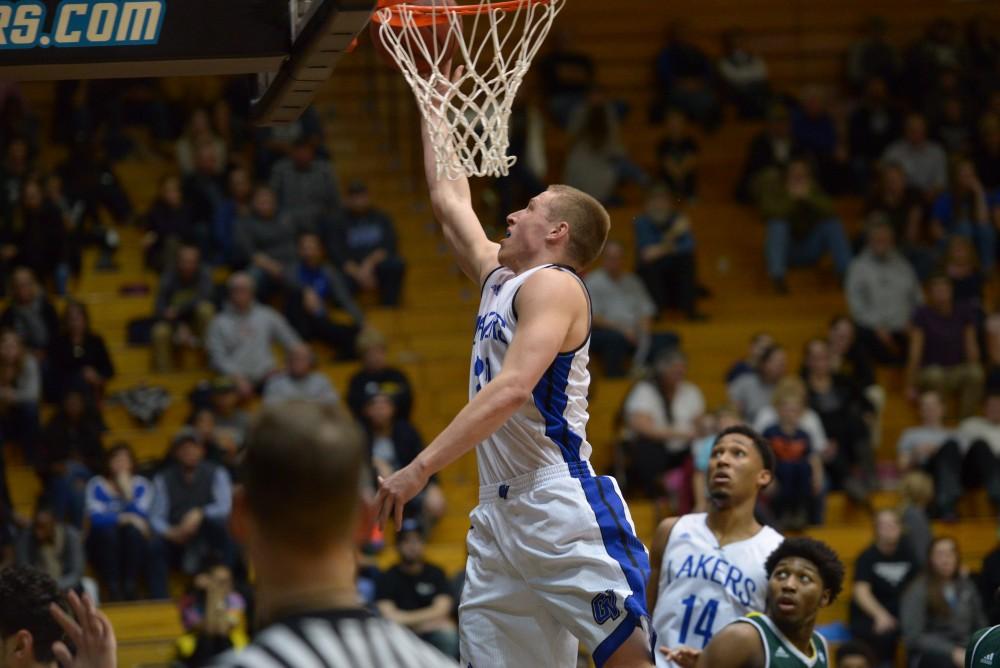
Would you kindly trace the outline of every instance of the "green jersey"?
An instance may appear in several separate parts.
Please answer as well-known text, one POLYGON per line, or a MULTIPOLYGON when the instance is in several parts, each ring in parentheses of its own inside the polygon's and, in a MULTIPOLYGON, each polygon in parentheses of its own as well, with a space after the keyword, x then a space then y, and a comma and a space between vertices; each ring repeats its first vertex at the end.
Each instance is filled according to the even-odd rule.
POLYGON ((970 640, 966 650, 965 664, 966 668, 989 668, 994 666, 1000 668, 1000 625, 978 630, 970 640))
POLYGON ((760 635, 765 652, 765 668, 827 668, 831 666, 828 647, 824 638, 814 630, 811 641, 811 657, 804 654, 789 641, 768 617, 760 613, 754 612, 736 621, 752 625, 760 635))

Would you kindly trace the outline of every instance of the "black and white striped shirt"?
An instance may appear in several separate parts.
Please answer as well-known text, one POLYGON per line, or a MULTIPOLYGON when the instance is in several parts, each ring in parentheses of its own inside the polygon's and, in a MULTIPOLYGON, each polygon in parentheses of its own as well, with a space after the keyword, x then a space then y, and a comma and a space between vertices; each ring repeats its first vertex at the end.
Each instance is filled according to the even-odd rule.
POLYGON ((420 639, 404 627, 373 615, 366 610, 333 610, 296 615, 276 622, 258 632, 253 642, 240 652, 230 652, 218 658, 212 667, 219 668, 456 668, 457 664, 420 639))

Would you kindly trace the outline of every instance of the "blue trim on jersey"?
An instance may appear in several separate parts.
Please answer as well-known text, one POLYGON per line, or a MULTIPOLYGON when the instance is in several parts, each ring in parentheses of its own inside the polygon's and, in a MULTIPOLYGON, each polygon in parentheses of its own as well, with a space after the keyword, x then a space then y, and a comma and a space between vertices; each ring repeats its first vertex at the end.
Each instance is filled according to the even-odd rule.
POLYGON ((580 451, 583 439, 571 430, 565 416, 568 401, 567 388, 574 355, 558 355, 532 391, 533 400, 545 423, 545 434, 559 447, 565 461, 570 464, 581 462, 580 451))
POLYGON ((606 477, 580 478, 580 483, 598 522, 606 551, 620 566, 632 593, 623 603, 627 617, 592 653, 596 665, 600 668, 631 634, 643 618, 650 618, 646 607, 645 584, 650 572, 648 556, 641 542, 635 535, 628 521, 624 505, 611 480, 606 477))

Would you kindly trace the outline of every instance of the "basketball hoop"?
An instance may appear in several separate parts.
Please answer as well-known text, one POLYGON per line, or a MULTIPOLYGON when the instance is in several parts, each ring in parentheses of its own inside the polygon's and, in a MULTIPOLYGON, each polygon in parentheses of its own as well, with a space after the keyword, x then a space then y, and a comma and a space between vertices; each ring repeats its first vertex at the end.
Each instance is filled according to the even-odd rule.
POLYGON ((453 179, 463 176, 506 176, 517 157, 507 155, 509 143, 509 123, 513 102, 532 61, 566 0, 474 0, 465 4, 435 0, 421 4, 405 0, 381 0, 373 16, 381 44, 397 64, 412 89, 429 131, 436 158, 438 176, 453 179), (450 76, 461 67, 461 76, 450 76))

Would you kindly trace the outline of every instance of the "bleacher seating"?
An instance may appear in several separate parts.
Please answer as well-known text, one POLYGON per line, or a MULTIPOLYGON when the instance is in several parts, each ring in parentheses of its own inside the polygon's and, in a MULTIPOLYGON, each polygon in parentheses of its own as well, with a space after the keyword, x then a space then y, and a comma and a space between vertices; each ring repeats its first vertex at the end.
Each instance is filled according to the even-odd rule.
MULTIPOLYGON (((403 366, 415 384, 415 422, 429 441, 466 402, 469 333, 478 294, 456 271, 433 224, 419 170, 413 104, 399 75, 376 64, 371 50, 363 49, 343 61, 319 100, 327 120, 327 140, 343 182, 359 177, 369 182, 375 202, 396 217, 402 252, 409 262, 404 305, 399 311, 371 308, 370 322, 390 337, 392 358, 403 366)), ((845 50, 863 17, 877 12, 890 17, 890 38, 901 45, 916 37, 928 20, 945 11, 958 20, 986 10, 997 13, 996 3, 942 3, 908 0, 623 0, 619 2, 572 0, 559 20, 581 48, 598 59, 600 80, 612 95, 627 100, 634 111, 623 128, 627 146, 640 163, 650 165, 660 130, 647 124, 645 110, 652 96, 652 61, 668 22, 684 18, 701 44, 715 52, 720 31, 737 24, 766 58, 776 87, 787 90, 812 82, 838 87, 845 50)), ((845 309, 833 272, 790 275, 792 296, 772 297, 762 262, 763 227, 752 213, 728 200, 748 141, 757 126, 729 120, 716 134, 702 138, 702 199, 689 208, 697 237, 701 280, 715 293, 704 309, 712 316, 708 323, 662 321, 657 326, 679 331, 690 359, 690 374, 714 407, 726 398, 722 375, 755 330, 769 330, 790 349, 794 369, 806 339, 822 333, 831 314, 845 309)), ((125 323, 150 312, 156 277, 142 268, 138 229, 124 229, 117 273, 97 273, 91 254, 73 292, 90 305, 93 324, 107 339, 119 371, 110 392, 144 382, 167 387, 175 400, 154 429, 141 429, 119 407, 108 409, 109 441, 128 440, 144 460, 161 456, 169 438, 187 416, 186 394, 205 373, 193 357, 185 369, 169 374, 149 373, 148 351, 125 345, 125 323), (151 289, 147 296, 124 296, 118 291, 124 283, 146 283, 151 289)), ((120 638, 122 666, 165 662, 180 630, 174 605, 157 602, 107 606, 120 638)), ((477 499, 476 463, 470 454, 441 475, 450 511, 434 532, 428 556, 452 573, 463 565, 467 514, 477 499)), ((628 388, 628 382, 594 379, 589 435, 596 469, 607 469, 611 460, 615 415, 628 388)), ((836 494, 831 496, 827 526, 809 532, 831 543, 848 562, 870 542, 869 522, 864 513, 836 494)), ((996 521, 981 504, 970 504, 977 517, 937 529, 960 538, 966 565, 974 569, 996 541, 996 521)), ((146 158, 127 160, 117 168, 139 211, 146 209, 168 162, 146 158)), ((912 420, 912 409, 901 399, 899 375, 881 374, 889 395, 878 457, 891 460, 897 433, 912 420)), ((8 474, 18 510, 28 511, 39 487, 30 470, 11 462, 8 474)), ((631 508, 641 538, 649 541, 657 519, 652 504, 638 501, 631 508)), ((634 204, 613 211, 613 237, 632 247, 630 218, 637 212, 634 204)), ((26 86, 36 111, 50 124, 51 85, 26 86)), ((323 368, 342 392, 354 365, 324 363, 323 368)), ((823 616, 823 620, 845 618, 846 596, 823 616)), ((856 223, 857 202, 841 203, 849 223, 856 223)), ((886 492, 875 499, 876 506, 894 505, 896 497, 886 492)), ((46 149, 42 162, 52 164, 60 157, 58 149, 46 149)))

